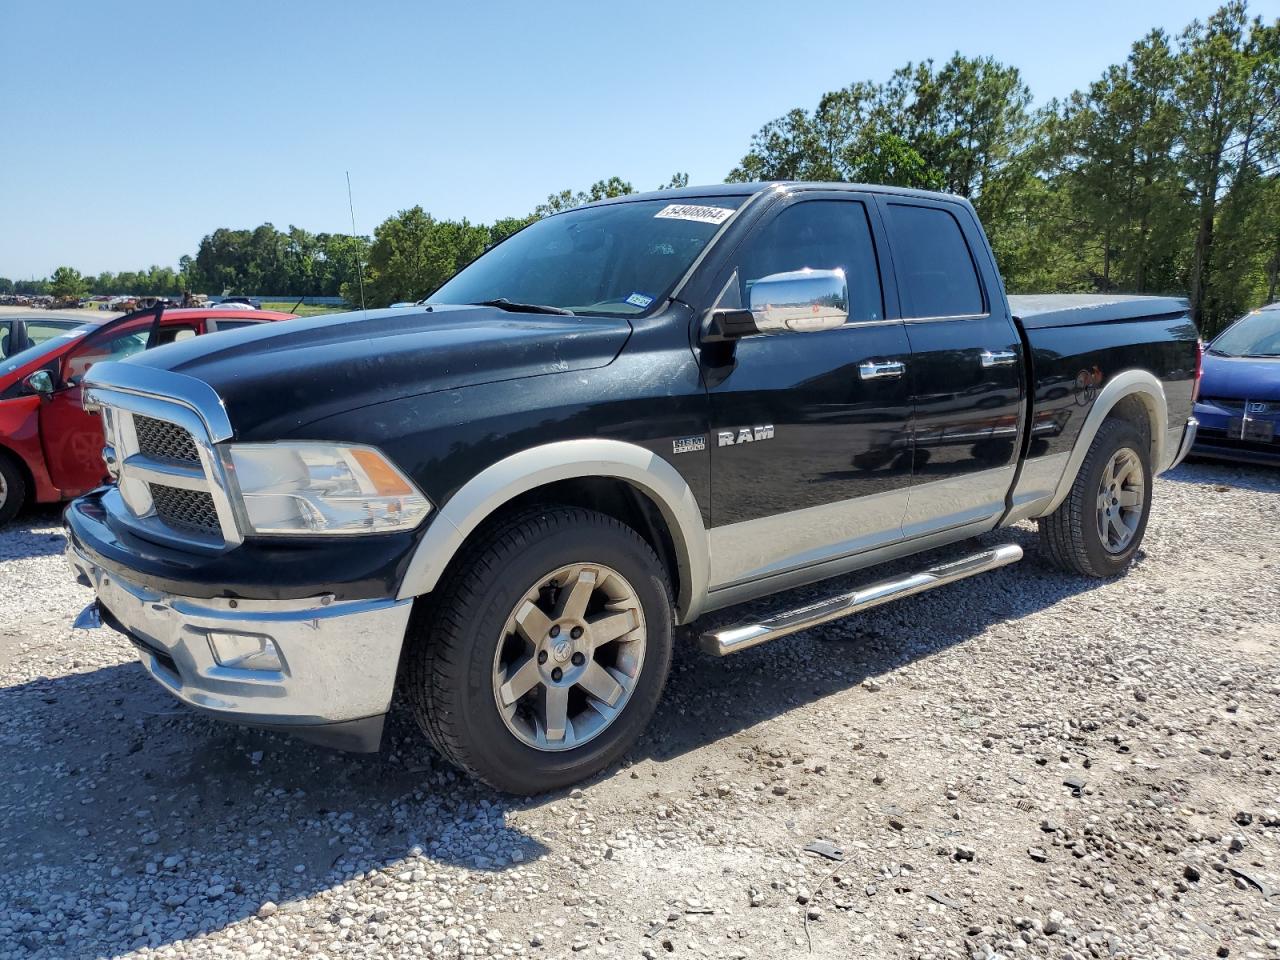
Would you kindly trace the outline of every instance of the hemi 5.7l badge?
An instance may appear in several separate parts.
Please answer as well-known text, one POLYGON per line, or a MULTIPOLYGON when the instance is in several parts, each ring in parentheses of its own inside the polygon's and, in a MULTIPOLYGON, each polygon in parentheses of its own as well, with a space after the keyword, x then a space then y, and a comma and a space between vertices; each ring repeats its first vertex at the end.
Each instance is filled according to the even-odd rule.
POLYGON ((718 443, 720 447, 773 439, 774 435, 774 426, 771 424, 748 427, 743 427, 736 430, 724 430, 718 432, 718 443))
POLYGON ((706 445, 704 436, 692 436, 673 440, 673 449, 675 454, 694 452, 705 450, 706 445))

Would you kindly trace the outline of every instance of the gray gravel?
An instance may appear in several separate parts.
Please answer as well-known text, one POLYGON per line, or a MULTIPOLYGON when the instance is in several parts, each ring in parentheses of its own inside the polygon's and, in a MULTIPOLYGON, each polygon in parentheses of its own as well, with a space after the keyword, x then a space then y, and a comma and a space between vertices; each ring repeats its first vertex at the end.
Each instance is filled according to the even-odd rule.
MULTIPOLYGON (((216 724, 179 707, 142 674, 126 642, 108 631, 72 633, 69 622, 91 597, 65 573, 56 511, 34 513, 0 537, 0 957, 359 957, 366 956, 851 957, 1280 957, 1280 472, 1191 463, 1160 480, 1144 555, 1129 577, 1103 584, 1053 573, 1035 560, 717 662, 683 644, 655 724, 623 768, 568 794, 520 801, 459 778, 425 748, 400 712, 380 756, 339 755, 279 736, 216 724), (842 861, 803 851, 819 837, 840 850, 842 861)), ((1034 545, 1029 527, 983 539, 1034 545)))

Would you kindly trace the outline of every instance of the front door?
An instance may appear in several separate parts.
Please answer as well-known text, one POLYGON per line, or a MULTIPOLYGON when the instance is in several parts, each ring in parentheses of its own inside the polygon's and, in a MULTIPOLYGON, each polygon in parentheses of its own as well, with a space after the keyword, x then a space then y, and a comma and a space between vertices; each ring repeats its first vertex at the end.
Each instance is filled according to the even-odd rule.
POLYGON ((864 194, 816 193, 782 202, 749 234, 724 268, 718 307, 746 307, 750 285, 759 278, 806 268, 844 270, 849 285, 849 322, 840 328, 818 332, 785 332, 751 335, 735 342, 731 359, 714 369, 703 366, 710 395, 712 589, 801 568, 900 539, 911 471, 909 346, 902 321, 887 319, 877 251, 883 244, 874 205, 864 194))
POLYGON ((879 204, 890 241, 899 299, 911 348, 910 381, 914 399, 914 472, 903 532, 909 537, 996 519, 1001 514, 1016 471, 1022 425, 1024 364, 1021 343, 974 216, 958 204, 906 197, 882 197, 879 204))
POLYGON ((84 409, 82 380, 91 366, 98 361, 123 359, 146 348, 152 326, 151 317, 146 317, 119 324, 114 322, 87 337, 64 355, 55 391, 40 408, 40 436, 51 479, 65 496, 75 496, 103 483, 106 473, 102 455, 104 439, 100 417, 84 409))

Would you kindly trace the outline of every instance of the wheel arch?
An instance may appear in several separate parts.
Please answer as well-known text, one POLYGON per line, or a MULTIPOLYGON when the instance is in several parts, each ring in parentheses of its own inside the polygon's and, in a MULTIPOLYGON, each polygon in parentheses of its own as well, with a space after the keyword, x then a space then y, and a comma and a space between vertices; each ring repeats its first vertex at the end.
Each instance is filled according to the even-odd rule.
POLYGON ((676 621, 684 624, 695 618, 702 609, 709 580, 708 538, 696 498, 682 476, 656 453, 634 444, 608 439, 576 439, 526 449, 492 464, 461 487, 432 518, 410 561, 397 597, 401 599, 429 594, 466 541, 489 518, 506 509, 537 501, 544 494, 549 501, 591 507, 628 520, 615 497, 624 489, 636 498, 634 506, 649 528, 639 530, 670 567, 676 591, 676 621))
POLYGON ((1103 423, 1112 417, 1133 421, 1150 440, 1150 460, 1153 474, 1164 472, 1177 450, 1167 450, 1168 442, 1167 404, 1162 382, 1147 370, 1132 369, 1116 374, 1103 387, 1090 410, 1069 454, 1065 468, 1047 507, 1038 513, 1042 516, 1052 513, 1068 496, 1090 447, 1103 423))

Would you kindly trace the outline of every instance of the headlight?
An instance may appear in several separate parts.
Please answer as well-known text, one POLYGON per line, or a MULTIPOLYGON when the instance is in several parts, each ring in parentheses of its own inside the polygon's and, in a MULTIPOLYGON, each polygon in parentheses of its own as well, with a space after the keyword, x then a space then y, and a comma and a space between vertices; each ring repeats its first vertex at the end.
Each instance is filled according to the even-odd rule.
POLYGON ((241 499, 244 516, 252 534, 361 534, 413 529, 432 509, 428 499, 382 454, 373 447, 316 442, 283 442, 267 444, 232 444, 226 453, 241 499))

